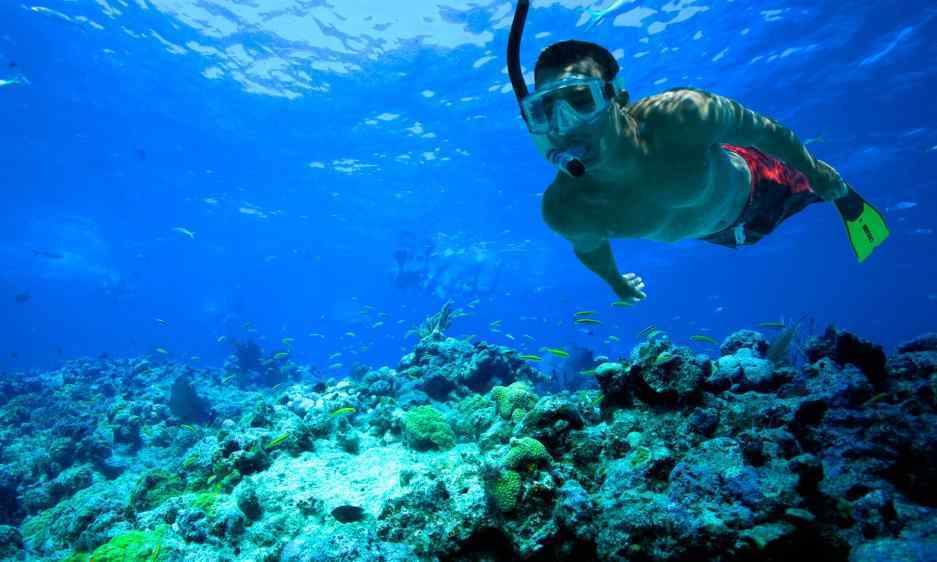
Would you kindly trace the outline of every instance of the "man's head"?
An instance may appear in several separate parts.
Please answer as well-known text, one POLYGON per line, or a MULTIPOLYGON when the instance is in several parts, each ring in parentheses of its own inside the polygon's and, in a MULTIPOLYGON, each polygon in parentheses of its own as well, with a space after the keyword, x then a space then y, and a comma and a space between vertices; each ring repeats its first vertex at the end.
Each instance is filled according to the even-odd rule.
POLYGON ((535 86, 538 90, 546 83, 570 74, 578 74, 600 78, 606 81, 611 81, 619 73, 619 66, 613 55, 606 49, 594 43, 575 40, 569 40, 550 45, 539 56, 534 70, 535 86))
POLYGON ((570 40, 551 45, 541 53, 534 70, 535 90, 531 97, 531 115, 546 127, 545 122, 551 123, 549 132, 542 133, 553 147, 564 150, 577 146, 587 153, 583 159, 594 165, 600 164, 613 152, 608 149, 620 139, 623 127, 627 125, 619 110, 628 104, 628 92, 616 89, 611 83, 619 71, 619 64, 608 50, 594 43, 570 40), (533 99, 540 101, 535 106, 533 99))

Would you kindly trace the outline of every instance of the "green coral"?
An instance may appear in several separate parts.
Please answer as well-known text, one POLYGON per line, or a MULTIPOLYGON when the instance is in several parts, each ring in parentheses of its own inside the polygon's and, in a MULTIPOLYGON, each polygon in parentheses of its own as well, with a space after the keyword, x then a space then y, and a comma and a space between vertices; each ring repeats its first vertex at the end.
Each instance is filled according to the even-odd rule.
POLYGON ((192 506, 201 510, 209 515, 213 514, 215 505, 222 489, 222 484, 218 481, 211 491, 199 493, 192 502, 192 506))
POLYGON ((160 545, 161 537, 155 533, 139 531, 131 531, 112 538, 109 542, 102 545, 95 550, 90 557, 96 562, 150 562, 160 545))
POLYGON ((481 410, 490 405, 490 403, 484 396, 473 393, 458 402, 456 406, 456 410, 463 418, 471 415, 477 411, 481 410))
POLYGON ((456 434, 468 437, 474 440, 488 429, 494 420, 494 409, 490 400, 485 396, 473 393, 456 404, 455 408, 457 415, 453 417, 452 426, 456 434))
POLYGON ((407 411, 403 419, 405 440, 412 448, 422 451, 433 449, 445 450, 455 446, 455 435, 452 429, 441 414, 430 406, 420 406, 407 411))
POLYGON ((521 490, 521 476, 518 472, 511 470, 507 470, 502 472, 494 483, 491 490, 491 494, 495 504, 501 512, 509 512, 515 509, 517 505, 521 490))
POLYGON ((198 456, 192 454, 184 459, 181 465, 182 468, 187 469, 198 461, 198 456))
POLYGON ((130 507, 136 512, 148 511, 156 507, 170 497, 176 496, 184 492, 185 485, 179 477, 162 470, 154 470, 142 476, 135 486, 130 499, 130 507))
POLYGON ((646 447, 640 446, 632 451, 628 458, 628 461, 632 468, 635 468, 651 459, 651 450, 646 447))
POLYGON ((492 397, 497 406, 498 413, 505 419, 515 419, 514 414, 519 411, 525 413, 535 405, 538 400, 537 395, 530 391, 529 387, 525 384, 521 382, 515 382, 506 387, 502 386, 495 386, 492 390, 492 397))
POLYGON ((552 460, 552 458, 544 445, 536 439, 529 437, 524 437, 514 441, 504 460, 505 466, 511 469, 528 468, 548 465, 552 460))

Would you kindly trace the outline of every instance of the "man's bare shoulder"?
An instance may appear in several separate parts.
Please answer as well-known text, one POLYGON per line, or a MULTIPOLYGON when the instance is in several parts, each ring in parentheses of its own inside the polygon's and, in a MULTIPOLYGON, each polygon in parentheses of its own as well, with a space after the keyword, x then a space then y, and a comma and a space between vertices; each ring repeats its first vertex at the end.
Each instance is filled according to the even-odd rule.
POLYGON ((627 108, 629 113, 640 121, 647 119, 663 119, 679 117, 689 110, 697 110, 710 102, 715 97, 711 93, 700 89, 685 87, 668 90, 639 100, 627 108))
POLYGON ((675 88, 640 100, 628 108, 629 113, 640 125, 642 138, 653 147, 668 150, 699 146, 697 141, 702 141, 710 127, 706 124, 717 123, 722 110, 715 102, 722 98, 703 90, 692 88, 675 88))

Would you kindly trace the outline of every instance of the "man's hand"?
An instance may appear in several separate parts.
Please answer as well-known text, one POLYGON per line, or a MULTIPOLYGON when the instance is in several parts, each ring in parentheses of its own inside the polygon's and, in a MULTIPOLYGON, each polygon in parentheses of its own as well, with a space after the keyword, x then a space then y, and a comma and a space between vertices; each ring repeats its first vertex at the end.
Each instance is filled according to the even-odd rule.
POLYGON ((849 191, 849 187, 837 171, 832 166, 821 160, 816 160, 815 173, 809 178, 812 188, 820 197, 826 201, 832 201, 846 195, 849 191))
POLYGON ((634 304, 646 298, 646 294, 643 291, 645 284, 642 278, 633 273, 627 273, 621 276, 620 281, 614 288, 615 292, 622 301, 630 304, 634 304))

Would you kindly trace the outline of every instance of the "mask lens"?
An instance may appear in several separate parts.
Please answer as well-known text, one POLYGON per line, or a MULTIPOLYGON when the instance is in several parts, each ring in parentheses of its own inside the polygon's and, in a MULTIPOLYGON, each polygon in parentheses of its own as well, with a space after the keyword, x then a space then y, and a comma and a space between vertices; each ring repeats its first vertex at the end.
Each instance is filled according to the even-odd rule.
POLYGON ((542 99, 543 110, 547 119, 552 119, 558 103, 565 102, 575 111, 585 116, 590 114, 596 110, 596 104, 592 90, 588 85, 577 85, 575 86, 568 86, 553 92, 546 93, 542 99))
POLYGON ((565 113, 573 112, 583 119, 587 119, 591 117, 604 107, 605 101, 602 91, 602 81, 577 82, 563 85, 531 95, 522 104, 526 113, 528 125, 533 133, 544 133, 549 131, 560 106, 567 107, 565 113))
POLYGON ((586 115, 590 114, 595 111, 596 105, 591 88, 584 86, 576 86, 571 88, 566 92, 565 99, 574 110, 581 114, 586 115))

